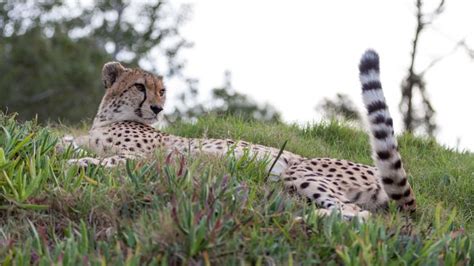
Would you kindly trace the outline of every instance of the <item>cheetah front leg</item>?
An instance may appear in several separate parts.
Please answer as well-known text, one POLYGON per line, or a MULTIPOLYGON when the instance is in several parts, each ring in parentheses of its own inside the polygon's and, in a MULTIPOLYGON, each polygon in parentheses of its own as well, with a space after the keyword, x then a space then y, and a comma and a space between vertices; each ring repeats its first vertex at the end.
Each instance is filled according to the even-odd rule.
POLYGON ((75 150, 80 151, 84 149, 82 148, 87 148, 89 143, 89 136, 87 135, 76 137, 75 137, 71 135, 64 135, 59 141, 56 146, 56 150, 59 152, 65 152, 67 148, 71 147, 75 150))
POLYGON ((84 158, 72 159, 68 160, 68 164, 86 168, 92 165, 98 166, 100 165, 109 168, 115 167, 126 162, 128 160, 133 160, 142 158, 141 156, 130 154, 123 154, 119 155, 116 155, 104 158, 82 157, 84 158))

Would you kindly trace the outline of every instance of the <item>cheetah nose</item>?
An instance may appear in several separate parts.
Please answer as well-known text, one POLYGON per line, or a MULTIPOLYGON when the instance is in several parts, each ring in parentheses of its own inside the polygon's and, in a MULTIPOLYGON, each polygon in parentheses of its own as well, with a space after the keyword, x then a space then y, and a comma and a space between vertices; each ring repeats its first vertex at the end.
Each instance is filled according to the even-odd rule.
POLYGON ((151 105, 150 107, 152 111, 156 114, 160 113, 163 109, 163 108, 156 105, 151 105))

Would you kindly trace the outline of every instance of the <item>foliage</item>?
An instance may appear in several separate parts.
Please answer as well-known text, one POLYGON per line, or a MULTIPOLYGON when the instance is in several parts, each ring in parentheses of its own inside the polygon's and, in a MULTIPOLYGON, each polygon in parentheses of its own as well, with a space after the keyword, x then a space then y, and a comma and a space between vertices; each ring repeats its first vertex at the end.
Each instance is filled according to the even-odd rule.
POLYGON ((148 70, 152 70, 168 77, 179 76, 184 63, 179 57, 180 51, 190 45, 180 34, 179 29, 186 18, 187 8, 175 11, 168 2, 160 0, 142 2, 136 1, 110 0, 93 1, 88 5, 83 5, 79 2, 50 0, 42 1, 24 0, 26 1, 0 1, 0 69, 3 75, 0 75, 1 109, 20 113, 20 118, 31 118, 38 114, 40 120, 56 120, 61 118, 74 122, 94 115, 96 109, 89 106, 97 106, 103 94, 100 75, 102 66, 107 61, 118 60, 132 67, 137 65, 148 70))
POLYGON ((415 67, 415 61, 418 55, 418 51, 417 48, 420 35, 428 25, 432 23, 444 10, 444 0, 440 0, 436 9, 432 12, 423 12, 423 0, 416 0, 416 21, 415 34, 412 43, 411 59, 406 78, 402 82, 401 86, 402 94, 402 98, 400 104, 400 108, 403 118, 405 130, 411 133, 421 127, 428 135, 433 136, 436 129, 436 124, 434 118, 435 111, 428 97, 424 76, 427 70, 437 63, 438 59, 434 61, 423 71, 416 72, 415 67), (415 110, 414 98, 414 94, 417 90, 421 98, 421 108, 415 110))
POLYGON ((211 99, 210 103, 201 102, 197 100, 198 96, 198 91, 196 87, 195 81, 190 80, 190 85, 187 91, 183 92, 179 97, 180 104, 176 107, 172 113, 168 114, 166 118, 168 122, 175 122, 180 120, 185 121, 193 121, 205 114, 210 114, 220 116, 235 116, 247 121, 255 120, 265 122, 281 122, 281 114, 271 105, 267 103, 262 105, 258 103, 250 97, 235 90, 232 85, 230 72, 226 70, 224 77, 224 83, 221 87, 215 88, 211 91, 211 99))
POLYGON ((92 117, 97 110, 89 106, 98 106, 100 98, 103 92, 100 75, 102 63, 111 59, 105 51, 94 47, 94 43, 87 39, 73 40, 63 33, 57 32, 50 38, 45 37, 40 28, 34 28, 20 36, 4 37, 0 43, 0 71, 5 74, 0 77, 0 88, 2 95, 0 102, 2 106, 6 106, 9 111, 21 111, 21 118, 33 117, 37 116, 43 120, 48 118, 55 119, 58 115, 71 121, 79 121, 85 117, 92 117))
POLYGON ((41 121, 61 119, 68 122, 75 122, 94 116, 96 109, 89 106, 97 106, 103 94, 100 75, 102 66, 106 61, 117 60, 133 67, 138 65, 143 68, 169 77, 177 77, 187 82, 188 90, 180 96, 181 105, 167 116, 170 122, 178 119, 191 120, 205 113, 238 115, 246 119, 255 119, 265 121, 280 121, 280 114, 269 104, 260 105, 248 97, 235 91, 229 86, 214 89, 212 93, 213 104, 205 104, 197 101, 198 92, 197 83, 194 79, 183 77, 181 71, 185 64, 179 56, 181 50, 192 45, 182 37, 179 30, 188 15, 189 9, 186 5, 178 10, 174 10, 171 4, 164 0, 144 1, 107 0, 95 1, 88 5, 77 3, 52 0, 44 1, 27 1, 8 1, 0 3, 0 47, 0 70, 4 73, 0 76, 1 106, 11 112, 18 112, 23 120, 37 116, 41 121))
POLYGON ((359 113, 355 105, 348 95, 339 93, 337 93, 335 99, 336 100, 328 99, 330 98, 325 98, 320 102, 316 108, 316 110, 324 114, 324 116, 330 120, 352 120, 359 121, 360 119, 359 113))
MULTIPOLYGON (((375 216, 366 223, 346 222, 335 216, 323 219, 314 216, 314 208, 286 194, 280 182, 265 182, 265 163, 246 157, 237 160, 231 154, 225 158, 158 153, 147 161, 131 162, 112 170, 99 167, 80 169, 65 165, 68 158, 81 155, 69 150, 59 155, 54 148, 57 131, 39 126, 34 122, 18 123, 14 117, 0 115, 0 263, 5 265, 34 264, 110 264, 117 265, 160 264, 256 264, 346 264, 355 265, 418 264, 472 265, 474 253, 473 243, 474 215, 473 155, 444 149, 432 140, 425 140, 406 135, 400 138, 400 147, 412 179, 419 204, 418 214, 412 219, 405 217, 393 210, 389 213, 375 216)), ((178 123, 167 129, 169 133, 197 137, 203 136, 240 138, 277 147, 289 139, 287 149, 306 156, 322 156, 341 157, 366 163, 370 162, 368 139, 364 133, 338 124, 309 125, 303 128, 278 124, 247 122, 233 118, 204 117, 195 124, 178 123)))

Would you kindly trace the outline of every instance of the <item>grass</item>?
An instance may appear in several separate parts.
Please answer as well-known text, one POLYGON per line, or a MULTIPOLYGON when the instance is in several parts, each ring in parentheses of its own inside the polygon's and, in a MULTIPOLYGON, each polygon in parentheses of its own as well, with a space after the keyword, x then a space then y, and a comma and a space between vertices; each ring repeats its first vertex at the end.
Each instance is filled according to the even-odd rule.
MULTIPOLYGON (((221 265, 244 264, 261 265, 265 264, 392 265, 410 264, 421 265, 473 265, 474 254, 474 155, 443 148, 434 141, 404 135, 399 138, 401 152, 418 200, 418 213, 410 219, 393 210, 387 214, 375 216, 366 223, 342 221, 335 215, 324 219, 314 216, 314 207, 286 194, 280 182, 266 182, 266 163, 253 160, 248 156, 238 159, 232 157, 184 156, 159 152, 150 160, 131 162, 112 170, 93 166, 86 170, 67 166, 66 159, 82 156, 71 150, 59 154, 54 147, 61 130, 39 126, 34 122, 18 123, 13 116, 0 115, 0 264, 7 265, 89 264, 94 265, 188 264, 221 265), (301 222, 295 217, 305 217, 301 222)), ((206 117, 193 124, 177 124, 167 128, 167 132, 184 136, 243 139, 280 148, 287 139, 286 149, 308 157, 337 157, 371 164, 368 139, 365 133, 337 123, 310 125, 303 128, 281 124, 266 124, 242 121, 235 118, 206 117)))

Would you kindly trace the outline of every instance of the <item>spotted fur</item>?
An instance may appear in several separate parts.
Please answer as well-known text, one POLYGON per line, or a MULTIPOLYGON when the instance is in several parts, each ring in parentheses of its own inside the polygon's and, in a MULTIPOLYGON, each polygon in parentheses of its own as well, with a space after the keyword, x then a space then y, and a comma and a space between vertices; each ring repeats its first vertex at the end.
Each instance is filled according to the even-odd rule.
POLYGON ((149 125, 157 121, 156 115, 162 110, 165 99, 165 89, 161 78, 139 69, 128 69, 115 62, 104 65, 103 78, 106 91, 89 134, 75 139, 79 146, 87 146, 98 154, 99 158, 88 157, 70 160, 70 163, 85 166, 93 164, 113 167, 129 159, 137 159, 149 156, 159 149, 169 152, 175 151, 185 154, 204 153, 218 155, 223 155, 233 152, 237 158, 247 153, 260 159, 277 160, 271 172, 272 176, 281 179, 288 191, 294 193, 319 207, 318 213, 324 215, 334 211, 340 212, 344 218, 361 217, 366 218, 370 212, 385 208, 390 197, 403 207, 410 210, 415 208, 413 195, 402 166, 393 132, 391 120, 380 85, 378 65, 378 58, 374 51, 367 51, 362 58, 360 68, 364 102, 367 107, 376 167, 356 163, 345 160, 326 158, 306 158, 285 150, 278 158, 279 149, 230 139, 211 139, 185 138, 164 133, 156 130, 149 125))

